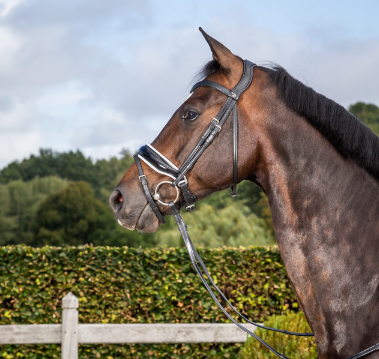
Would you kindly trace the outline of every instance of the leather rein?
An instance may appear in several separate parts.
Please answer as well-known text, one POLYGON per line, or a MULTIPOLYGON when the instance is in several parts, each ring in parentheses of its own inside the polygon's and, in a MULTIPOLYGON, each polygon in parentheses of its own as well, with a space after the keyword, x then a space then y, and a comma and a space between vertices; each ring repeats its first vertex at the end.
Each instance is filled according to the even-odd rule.
MULTIPOLYGON (((253 79, 253 70, 256 64, 244 59, 242 77, 236 86, 230 90, 221 85, 211 81, 205 80, 196 83, 191 90, 191 94, 196 88, 204 86, 212 88, 227 96, 227 100, 217 115, 211 121, 209 126, 180 168, 176 167, 171 161, 149 144, 142 146, 134 157, 138 169, 140 181, 149 204, 155 214, 161 223, 166 223, 156 201, 169 207, 175 219, 189 255, 192 264, 205 287, 217 305, 228 318, 240 328, 266 346, 269 350, 282 359, 290 359, 284 355, 278 352, 262 339, 234 319, 224 308, 217 298, 214 289, 238 316, 247 322, 260 328, 295 336, 313 336, 313 333, 297 333, 279 329, 267 327, 261 324, 251 321, 238 311, 230 302, 215 283, 194 246, 188 233, 187 227, 175 204, 179 199, 179 188, 182 194, 181 205, 189 212, 194 211, 196 198, 188 189, 188 181, 185 175, 194 165, 205 150, 212 142, 216 135, 221 131, 222 126, 233 112, 233 183, 231 187, 231 195, 235 198, 238 179, 238 123, 237 102, 241 95, 250 85, 253 79), (173 181, 163 181, 158 184, 153 194, 150 193, 146 176, 143 171, 141 161, 157 172, 173 179, 173 181), (176 199, 167 203, 162 202, 158 191, 160 186, 165 183, 169 184, 176 189, 176 199), (207 278, 214 290, 210 287, 205 277, 207 278)), ((379 349, 379 343, 352 356, 346 359, 357 359, 367 355, 379 349)))

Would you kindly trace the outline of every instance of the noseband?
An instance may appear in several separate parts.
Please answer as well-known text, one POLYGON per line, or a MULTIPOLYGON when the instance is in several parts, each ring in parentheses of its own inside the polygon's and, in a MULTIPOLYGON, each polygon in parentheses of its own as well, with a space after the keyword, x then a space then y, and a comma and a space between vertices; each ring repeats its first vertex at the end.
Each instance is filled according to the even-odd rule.
MULTIPOLYGON (((231 187, 231 195, 235 198, 238 179, 238 125, 237 102, 242 94, 250 85, 253 79, 253 68, 257 65, 244 59, 242 77, 236 86, 230 90, 221 85, 211 81, 205 80, 196 83, 191 90, 191 94, 196 88, 205 86, 213 88, 227 96, 226 101, 217 115, 211 121, 209 126, 180 168, 176 167, 171 161, 149 144, 142 146, 134 157, 139 173, 139 178, 150 206, 161 223, 165 222, 156 202, 169 206, 176 221, 190 257, 193 266, 207 290, 217 305, 230 320, 247 333, 259 341, 277 356, 283 359, 290 359, 278 352, 262 339, 234 319, 224 308, 217 298, 215 293, 208 283, 205 276, 216 291, 236 314, 245 321, 260 328, 296 336, 313 336, 313 333, 297 333, 279 329, 267 327, 249 320, 234 307, 215 283, 194 246, 187 231, 187 227, 181 215, 175 205, 179 197, 179 189, 181 190, 182 200, 187 212, 194 211, 196 198, 188 189, 188 181, 185 175, 192 169, 198 159, 220 131, 228 118, 233 111, 233 183, 231 187), (157 185, 153 195, 150 192, 145 174, 142 169, 141 160, 155 171, 171 178, 173 182, 163 181, 157 185), (158 190, 163 183, 171 184, 177 191, 176 199, 167 203, 161 202, 158 190)), ((379 349, 379 344, 375 345, 347 359, 357 359, 367 355, 379 349)))

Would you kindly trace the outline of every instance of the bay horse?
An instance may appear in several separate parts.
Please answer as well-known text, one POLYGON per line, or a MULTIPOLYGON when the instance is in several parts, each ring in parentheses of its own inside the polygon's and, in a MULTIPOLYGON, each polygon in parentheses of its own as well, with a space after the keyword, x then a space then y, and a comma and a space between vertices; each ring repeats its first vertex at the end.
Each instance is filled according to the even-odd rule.
MULTIPOLYGON (((282 68, 276 65, 269 68, 254 66, 254 79, 238 100, 238 156, 237 181, 249 180, 261 187, 268 198, 278 247, 301 308, 315 336, 319 358, 347 358, 379 342, 379 138, 367 127, 341 106, 293 78, 282 68)), ((159 172, 143 161, 139 162, 143 176, 135 163, 126 172, 110 197, 110 203, 116 218, 123 227, 151 233, 159 229, 162 222, 152 206, 156 206, 162 215, 170 215, 172 211, 165 203, 174 200, 177 194, 172 186, 165 184, 170 179, 165 171, 159 172), (155 204, 150 204, 145 191, 153 192, 160 192, 154 196, 155 204)), ((180 168, 225 102, 226 95, 214 88, 203 86, 195 89, 192 94, 176 111, 150 147, 169 161, 173 167, 180 168)), ((233 182, 233 131, 234 121, 227 121, 212 143, 186 173, 187 190, 198 200, 218 191, 230 187, 233 182)), ((201 30, 211 50, 213 58, 202 70, 203 79, 222 85, 225 89, 233 89, 240 80, 244 70, 244 62, 222 44, 201 30)), ((379 359, 379 351, 366 356, 379 359)), ((174 204, 179 209, 183 201, 174 204)))

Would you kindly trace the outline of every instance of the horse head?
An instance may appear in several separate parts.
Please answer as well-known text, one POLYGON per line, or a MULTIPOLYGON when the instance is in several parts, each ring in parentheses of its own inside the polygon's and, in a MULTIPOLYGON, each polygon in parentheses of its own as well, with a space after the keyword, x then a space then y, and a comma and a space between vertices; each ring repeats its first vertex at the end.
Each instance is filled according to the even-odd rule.
MULTIPOLYGON (((227 96, 221 92, 209 87, 202 86, 195 89, 187 99, 179 107, 158 136, 150 146, 179 169, 184 163, 208 127, 225 103, 227 96)), ((185 178, 188 183, 188 191, 199 200, 214 192, 230 187, 233 182, 233 120, 227 120, 222 130, 217 135, 212 143, 199 158, 191 170, 187 172, 185 178)), ((258 150, 260 141, 258 127, 265 113, 262 97, 265 73, 254 69, 254 80, 238 100, 238 127, 236 135, 238 139, 238 169, 237 178, 238 182, 249 177, 257 179, 256 173, 252 177, 252 172, 259 154, 258 150), (254 113, 254 121, 252 121, 251 113, 254 113)), ((135 229, 150 233, 156 231, 160 227, 161 222, 149 204, 140 182, 140 174, 135 163, 126 172, 110 197, 110 203, 119 224, 131 230, 135 229)), ((227 89, 233 89, 239 82, 244 70, 244 62, 222 44, 201 30, 212 52, 213 58, 204 68, 205 79, 220 85, 227 89)), ((174 201, 177 196, 177 187, 170 186, 171 179, 165 174, 160 173, 141 161, 143 172, 146 177, 150 191, 153 195, 159 184, 159 199, 156 203, 163 216, 171 213, 170 208, 166 204, 170 201, 174 201)), ((181 202, 176 203, 178 208, 181 202)))

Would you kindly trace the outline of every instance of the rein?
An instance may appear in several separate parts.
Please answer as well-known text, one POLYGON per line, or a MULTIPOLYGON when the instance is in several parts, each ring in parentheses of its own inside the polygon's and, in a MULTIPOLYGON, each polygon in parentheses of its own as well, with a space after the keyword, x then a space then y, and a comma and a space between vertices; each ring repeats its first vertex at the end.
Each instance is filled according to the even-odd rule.
MULTIPOLYGON (((163 216, 158 207, 157 202, 169 207, 175 219, 189 255, 192 264, 205 287, 217 305, 227 317, 241 329, 264 345, 272 352, 280 358, 285 359, 290 359, 278 352, 262 339, 238 322, 226 311, 217 298, 215 293, 208 283, 206 277, 214 289, 237 315, 247 322, 260 328, 294 336, 313 336, 313 333, 297 333, 265 326, 251 321, 242 314, 232 305, 213 280, 200 256, 196 250, 191 240, 185 223, 175 204, 179 198, 179 188, 182 193, 181 205, 185 206, 187 212, 194 211, 196 198, 188 189, 188 181, 185 175, 194 165, 205 150, 212 142, 216 135, 221 131, 222 127, 233 111, 233 183, 231 187, 231 195, 235 198, 238 179, 238 123, 237 102, 241 95, 250 85, 253 79, 253 69, 256 65, 248 60, 244 60, 242 77, 236 86, 231 91, 221 85, 211 81, 205 80, 196 83, 191 90, 191 94, 196 88, 204 86, 213 88, 227 96, 227 100, 215 118, 212 119, 209 126, 183 164, 178 168, 169 160, 152 146, 148 144, 141 147, 134 157, 138 169, 140 181, 149 204, 155 214, 161 223, 165 223, 163 216), (142 161, 157 172, 172 178, 173 182, 163 181, 157 185, 153 195, 150 192, 145 174, 144 174, 141 162, 142 161), (176 199, 167 203, 161 202, 158 190, 163 183, 171 184, 177 191, 176 199)), ((379 350, 379 343, 352 356, 346 359, 358 359, 379 350)))

